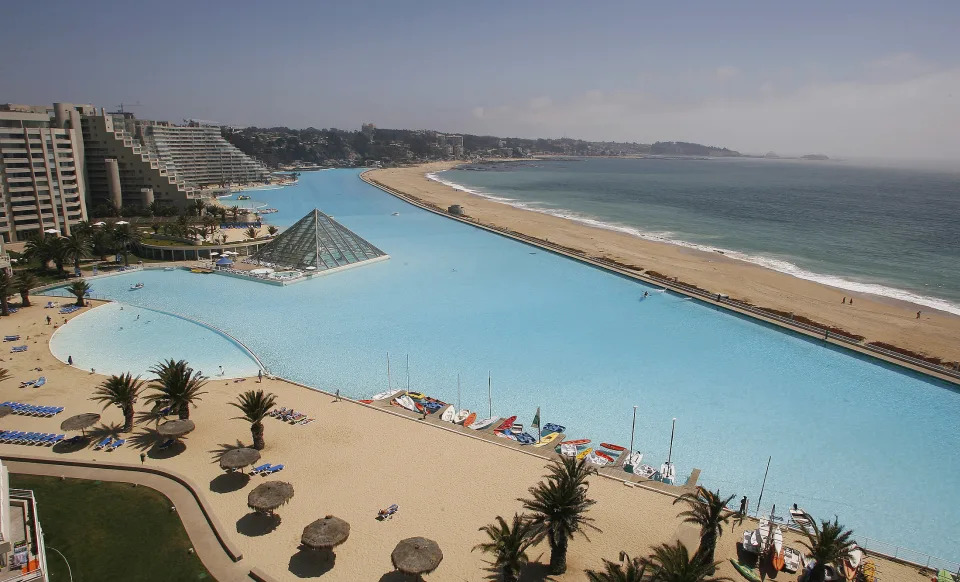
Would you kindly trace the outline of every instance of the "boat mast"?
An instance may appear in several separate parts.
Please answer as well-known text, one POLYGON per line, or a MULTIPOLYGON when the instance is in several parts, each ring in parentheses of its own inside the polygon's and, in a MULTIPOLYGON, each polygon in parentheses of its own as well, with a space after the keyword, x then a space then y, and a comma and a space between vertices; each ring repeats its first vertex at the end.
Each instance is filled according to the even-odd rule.
POLYGON ((387 363, 388 385, 388 391, 392 389, 391 375, 390 364, 389 352, 387 352, 387 363))
POLYGON ((410 385, 409 364, 409 354, 407 354, 406 357, 406 367, 407 387, 406 389, 408 393, 409 391, 410 385))
POLYGON ((489 415, 492 419, 492 374, 488 370, 488 397, 489 415))
POLYGON ((756 509, 756 513, 755 514, 759 516, 760 506, 760 502, 762 501, 762 497, 764 490, 770 464, 772 459, 772 455, 768 457, 768 461, 765 472, 763 480, 760 494, 758 498, 756 509))
POLYGON ((633 453, 635 429, 636 417, 637 407, 635 404, 633 407, 633 421, 631 433, 630 451, 631 456, 633 453))
POLYGON ((670 443, 668 455, 667 465, 671 465, 673 443, 674 439, 675 429, 676 418, 672 418, 672 425, 670 443))
POLYGON ((461 406, 461 388, 460 377, 460 373, 458 373, 457 378, 458 387, 457 408, 459 410, 461 406))

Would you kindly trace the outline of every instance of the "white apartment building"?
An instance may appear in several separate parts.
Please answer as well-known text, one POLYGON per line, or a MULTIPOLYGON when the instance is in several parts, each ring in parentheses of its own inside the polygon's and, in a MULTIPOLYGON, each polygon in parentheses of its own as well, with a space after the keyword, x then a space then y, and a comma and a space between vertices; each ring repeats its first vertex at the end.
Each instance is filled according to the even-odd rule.
POLYGON ((269 178, 269 171, 265 165, 246 155, 222 137, 219 127, 194 124, 177 126, 161 122, 138 121, 137 124, 142 142, 147 151, 188 184, 193 186, 224 185, 264 181, 269 178))
POLYGON ((0 104, 0 238, 6 242, 20 241, 47 230, 55 231, 62 235, 70 235, 71 226, 87 219, 81 136, 69 117, 53 119, 46 107, 0 104))

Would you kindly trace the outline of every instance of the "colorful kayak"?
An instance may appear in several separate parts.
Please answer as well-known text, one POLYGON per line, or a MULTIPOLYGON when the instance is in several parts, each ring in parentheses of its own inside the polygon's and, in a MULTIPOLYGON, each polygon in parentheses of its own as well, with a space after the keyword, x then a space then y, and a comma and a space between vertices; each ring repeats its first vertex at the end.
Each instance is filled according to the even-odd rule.
POLYGON ((411 399, 420 400, 426 398, 426 395, 422 393, 416 392, 408 392, 406 393, 411 399))
POLYGON ((524 432, 525 433, 515 434, 514 439, 522 445, 528 445, 536 443, 536 438, 529 434, 524 432))
POLYGON ((553 423, 547 423, 542 427, 541 432, 542 437, 551 433, 562 433, 567 429, 564 426, 553 423))
POLYGON ((576 439, 578 440, 573 440, 562 442, 561 441, 560 445, 578 445, 576 446, 588 444, 592 441, 589 439, 576 439))
POLYGON ((604 459, 605 460, 609 463, 610 463, 614 462, 614 458, 608 454, 604 452, 599 450, 595 450, 594 453, 597 456, 604 459))
POLYGON ((730 561, 734 567, 743 577, 752 582, 760 582, 761 578, 755 569, 745 565, 731 558, 730 561))
POLYGON ((513 425, 517 418, 517 416, 511 416, 503 421, 494 431, 501 431, 508 430, 513 425))
POLYGON ((534 444, 535 447, 542 447, 548 445, 558 439, 563 437, 562 433, 555 432, 542 436, 539 443, 534 444))
POLYGON ((771 554, 771 564, 775 571, 780 571, 784 569, 785 563, 785 557, 782 549, 779 553, 775 552, 771 554))
POLYGON ((462 422, 463 426, 468 426, 475 422, 477 415, 475 412, 470 412, 468 416, 462 422))
POLYGON ((358 402, 366 404, 372 404, 373 402, 373 400, 369 399, 361 399, 363 400, 359 400, 358 402))
POLYGON ((591 448, 587 448, 582 451, 576 455, 577 460, 581 460, 589 454, 593 449, 591 448))
POLYGON ((494 434, 500 437, 505 438, 512 440, 517 440, 517 437, 511 433, 506 431, 494 431, 494 434))
POLYGON ((618 452, 622 452, 626 450, 624 447, 618 445, 606 443, 601 443, 601 447, 609 450, 618 452))
POLYGON ((474 421, 473 423, 468 425, 468 428, 475 430, 479 430, 484 429, 494 424, 500 417, 490 417, 483 419, 474 421))

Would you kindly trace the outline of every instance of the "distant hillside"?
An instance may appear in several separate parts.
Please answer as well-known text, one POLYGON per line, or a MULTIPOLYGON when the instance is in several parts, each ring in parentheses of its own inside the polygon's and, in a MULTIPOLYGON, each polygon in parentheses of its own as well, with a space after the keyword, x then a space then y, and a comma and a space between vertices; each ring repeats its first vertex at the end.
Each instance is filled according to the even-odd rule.
POLYGON ((726 157, 738 157, 742 155, 738 152, 730 149, 685 142, 656 142, 651 147, 650 153, 654 155, 672 155, 695 156, 726 157))
POLYGON ((808 160, 816 160, 820 161, 829 160, 828 156, 821 154, 810 154, 801 156, 801 159, 808 160))

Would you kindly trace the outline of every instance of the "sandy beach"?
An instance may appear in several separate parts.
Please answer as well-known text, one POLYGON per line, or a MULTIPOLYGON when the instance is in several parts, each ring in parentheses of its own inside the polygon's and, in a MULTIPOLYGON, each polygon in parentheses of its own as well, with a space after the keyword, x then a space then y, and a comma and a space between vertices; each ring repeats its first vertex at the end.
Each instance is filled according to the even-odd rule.
MULTIPOLYGON (((294 580, 319 576, 332 581, 393 580, 390 553, 399 540, 418 535, 437 540, 444 553, 443 563, 427 580, 488 580, 484 555, 470 549, 486 537, 477 529, 501 515, 508 518, 522 509, 517 499, 543 475, 546 460, 512 445, 475 438, 476 433, 432 418, 422 421, 388 406, 365 406, 277 379, 211 380, 206 386, 207 393, 191 415, 198 428, 184 439, 185 447, 157 452, 151 423, 137 425, 124 446, 114 452, 94 451, 91 446, 72 449, 0 444, 0 457, 5 453, 104 462, 139 463, 143 451, 150 466, 171 469, 189 476, 242 552, 244 572, 256 566, 278 580, 294 580), (278 395, 278 405, 303 411, 317 421, 299 427, 270 418, 265 420, 266 447, 260 461, 285 465, 285 470, 271 477, 224 476, 217 463, 219 452, 251 441, 248 423, 233 419, 238 412, 227 404, 241 391, 261 387, 278 395), (350 539, 337 549, 334 569, 323 573, 309 553, 297 550, 302 529, 311 522, 330 513, 350 522, 350 539), (295 487, 295 497, 277 512, 282 519, 277 526, 251 513, 246 504, 247 493, 259 483, 269 480, 288 481, 295 487), (397 503, 401 509, 392 520, 376 521, 378 510, 397 503)), ((47 298, 35 297, 34 306, 0 320, 5 334, 20 334, 27 353, 0 353, 0 367, 10 369, 12 378, 0 384, 2 400, 66 407, 64 412, 50 419, 11 415, 2 420, 4 429, 57 432, 63 419, 82 412, 100 412, 101 407, 88 399, 94 388, 105 377, 60 363, 47 346, 54 329, 43 319, 53 311, 42 308, 47 298), (21 381, 44 375, 48 381, 41 389, 18 387, 21 381)), ((677 539, 680 524, 671 494, 625 485, 621 480, 594 476, 589 492, 598 502, 589 513, 603 531, 571 542, 568 573, 550 580, 583 580, 583 568, 599 568, 603 557, 615 560, 622 549, 633 555, 645 555, 651 545, 677 539)), ((727 560, 736 556, 735 544, 749 523, 725 531, 717 550, 717 559, 723 562, 718 574, 740 579, 727 560)), ((916 568, 881 559, 878 564, 883 580, 924 580, 916 568)), ((92 429, 92 442, 121 428, 122 418, 118 408, 104 410, 101 424, 92 429)), ((530 551, 531 559, 546 565, 550 554, 545 542, 530 551)), ((542 569, 532 565, 524 580, 542 580, 542 569)), ((796 546, 792 533, 787 543, 796 546)))
POLYGON ((438 162, 412 167, 373 170, 365 174, 366 178, 442 208, 455 204, 463 205, 465 214, 485 224, 508 229, 582 251, 590 256, 603 257, 665 275, 693 285, 765 308, 788 312, 865 337, 865 342, 883 342, 950 362, 960 361, 960 316, 897 300, 835 288, 819 283, 805 280, 722 255, 649 240, 533 211, 521 209, 458 190, 427 178, 425 174, 450 169, 459 162, 438 162), (855 299, 852 304, 842 302, 843 297, 855 299))

